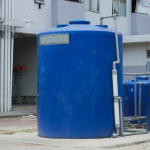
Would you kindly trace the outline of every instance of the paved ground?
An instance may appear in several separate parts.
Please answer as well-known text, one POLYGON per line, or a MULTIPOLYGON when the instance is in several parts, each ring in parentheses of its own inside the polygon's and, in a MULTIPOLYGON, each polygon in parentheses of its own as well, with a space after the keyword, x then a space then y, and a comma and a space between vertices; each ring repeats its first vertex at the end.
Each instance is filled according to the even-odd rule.
POLYGON ((37 114, 37 110, 35 109, 31 109, 29 110, 18 110, 7 112, 1 112, 0 114, 0 118, 7 117, 21 116, 26 115, 36 115, 37 114))
POLYGON ((33 108, 33 110, 37 109, 37 106, 34 104, 13 104, 12 107, 11 111, 12 109, 12 111, 21 110, 32 110, 33 108))
POLYGON ((146 150, 150 150, 150 134, 136 135, 132 136, 115 138, 95 139, 53 139, 38 137, 37 132, 37 128, 36 117, 32 116, 28 117, 23 116, 25 117, 15 118, 1 118, 0 121, 0 150, 110 150, 108 149, 117 150, 141 150, 145 149, 146 150))

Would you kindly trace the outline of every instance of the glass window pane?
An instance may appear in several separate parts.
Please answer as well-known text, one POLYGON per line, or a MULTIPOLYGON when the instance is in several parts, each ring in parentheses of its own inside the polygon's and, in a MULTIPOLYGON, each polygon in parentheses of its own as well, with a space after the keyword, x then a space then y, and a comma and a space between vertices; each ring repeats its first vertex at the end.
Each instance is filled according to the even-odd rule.
POLYGON ((126 0, 120 0, 120 16, 126 17, 126 0))
POLYGON ((97 12, 99 12, 99 0, 92 0, 92 11, 97 12))
POLYGON ((91 11, 91 0, 84 0, 85 8, 85 10, 90 11, 91 11))
POLYGON ((113 0, 113 13, 117 15, 119 15, 119 1, 117 0, 113 0))

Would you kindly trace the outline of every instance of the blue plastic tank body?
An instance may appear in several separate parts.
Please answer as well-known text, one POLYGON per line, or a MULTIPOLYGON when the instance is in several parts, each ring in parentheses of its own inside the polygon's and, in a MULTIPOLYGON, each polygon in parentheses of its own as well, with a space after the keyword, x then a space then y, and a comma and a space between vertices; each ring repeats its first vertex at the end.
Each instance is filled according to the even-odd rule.
POLYGON ((147 95, 146 106, 146 130, 150 131, 150 82, 147 86, 147 94, 146 97, 147 95))
MULTIPOLYGON (((123 89, 124 93, 123 91, 124 97, 124 117, 136 116, 135 115, 134 94, 134 80, 130 80, 126 82, 124 82, 123 89)), ((141 89, 142 89, 141 92, 141 116, 146 116, 146 88, 149 83, 150 83, 149 78, 150 77, 144 76, 138 76, 136 81, 137 93, 137 115, 139 115, 139 87, 140 84, 143 83, 143 85, 141 89)), ((136 124, 139 122, 137 121, 131 121, 131 123, 136 124)), ((145 120, 141 120, 141 123, 145 123, 147 121, 145 120)))
MULTIPOLYGON (((114 116, 113 97, 112 74, 112 63, 117 60, 116 52, 115 35, 114 30, 108 28, 104 25, 95 26, 89 25, 90 22, 83 20, 73 20, 68 26, 60 25, 59 26, 38 34, 38 60, 37 95, 37 107, 38 129, 38 135, 43 137, 62 138, 95 138, 110 137, 115 130, 114 116), (58 44, 40 45, 40 37, 44 35, 56 35, 58 34, 69 34, 69 44, 58 44)), ((121 63, 117 65, 118 75, 118 82, 119 96, 122 97, 123 93, 123 85, 122 52, 122 34, 118 33, 119 41, 120 57, 121 63)))

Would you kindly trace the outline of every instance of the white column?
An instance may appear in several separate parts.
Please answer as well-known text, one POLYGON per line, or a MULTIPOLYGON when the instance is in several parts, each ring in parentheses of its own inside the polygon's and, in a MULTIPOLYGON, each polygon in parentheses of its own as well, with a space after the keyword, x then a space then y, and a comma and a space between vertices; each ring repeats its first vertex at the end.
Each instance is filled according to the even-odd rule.
MULTIPOLYGON (((7 111, 10 111, 10 105, 11 97, 10 93, 11 95, 10 80, 11 80, 10 73, 10 59, 11 55, 10 57, 11 42, 11 28, 12 27, 8 26, 8 38, 7 36, 8 40, 8 47, 7 51, 8 49, 7 58, 7 62, 8 66, 7 71, 7 76, 8 80, 7 85, 8 99, 7 107, 7 111)), ((11 19, 11 0, 8 0, 8 19, 11 19)))
MULTIPOLYGON (((8 80, 7 71, 8 67, 7 60, 8 53, 7 55, 8 51, 8 41, 7 43, 8 37, 8 28, 9 27, 5 26, 5 35, 4 39, 5 47, 5 64, 4 68, 5 72, 4 75, 5 80, 4 81, 4 104, 5 102, 4 107, 4 111, 7 112, 7 108, 8 98, 7 84, 8 80)), ((5 18, 8 19, 8 0, 5 0, 5 18)))
MULTIPOLYGON (((13 72, 13 60, 14 46, 14 35, 15 31, 14 27, 11 27, 11 67, 10 65, 11 70, 10 75, 11 73, 10 78, 11 76, 10 83, 10 94, 11 98, 10 105, 10 110, 12 107, 12 86, 13 72)), ((11 19, 14 19, 14 0, 11 0, 11 19)))
MULTIPOLYGON (((4 106, 4 89, 3 91, 4 87, 4 27, 2 27, 2 30, 0 40, 0 45, 1 43, 0 48, 0 53, 1 53, 0 57, 1 55, 0 60, 0 74, 1 72, 0 77, 0 110, 2 113, 4 109, 3 104, 4 106)), ((2 0, 1 2, 2 6, 1 8, 2 20, 4 17, 4 13, 5 7, 4 2, 6 1, 2 0)))

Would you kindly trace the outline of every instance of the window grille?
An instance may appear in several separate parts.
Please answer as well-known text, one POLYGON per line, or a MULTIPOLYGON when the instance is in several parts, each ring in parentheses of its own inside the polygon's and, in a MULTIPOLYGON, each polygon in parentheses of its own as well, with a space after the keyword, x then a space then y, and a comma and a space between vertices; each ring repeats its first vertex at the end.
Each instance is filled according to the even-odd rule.
POLYGON ((150 58, 150 50, 147 50, 147 58, 150 58))
POLYGON ((82 0, 66 0, 69 1, 82 3, 84 1, 82 0))

